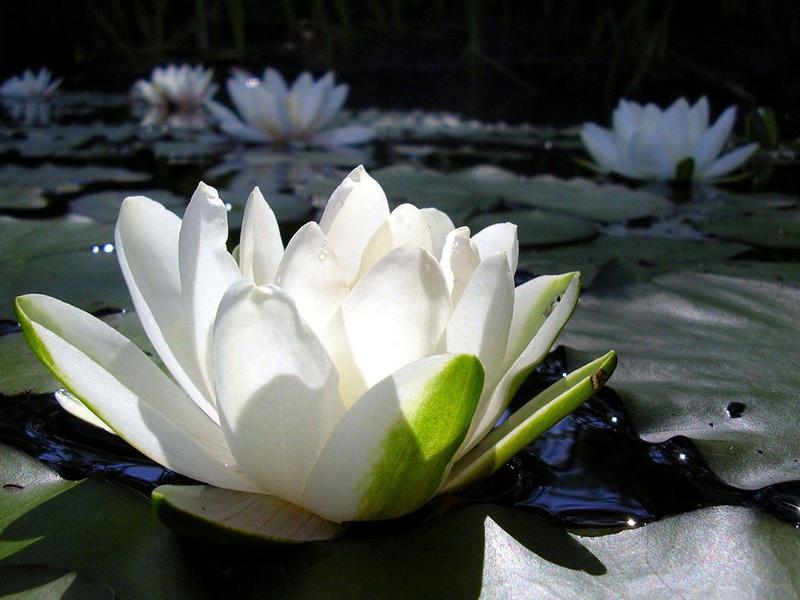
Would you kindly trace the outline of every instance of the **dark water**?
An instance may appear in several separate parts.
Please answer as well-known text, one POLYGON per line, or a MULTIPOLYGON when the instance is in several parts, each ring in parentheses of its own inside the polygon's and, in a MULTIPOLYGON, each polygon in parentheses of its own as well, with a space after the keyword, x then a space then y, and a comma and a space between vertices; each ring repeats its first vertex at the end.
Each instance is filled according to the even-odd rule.
MULTIPOLYGON (((467 504, 487 501, 540 512, 569 527, 596 529, 628 527, 702 507, 725 504, 758 508, 799 526, 796 507, 800 502, 800 482, 779 483, 756 491, 742 490, 725 484, 712 472, 689 439, 680 436, 658 444, 640 440, 618 395, 607 387, 513 458, 491 478, 455 496, 436 499, 416 514, 393 523, 362 524, 352 530, 350 535, 367 536, 389 532, 467 504)), ((146 495, 157 485, 193 482, 152 462, 117 437, 79 421, 62 410, 51 395, 0 396, 0 441, 26 451, 70 479, 91 477, 122 485, 146 495)), ((557 348, 521 389, 514 404, 520 404, 569 371, 563 349, 557 348)))

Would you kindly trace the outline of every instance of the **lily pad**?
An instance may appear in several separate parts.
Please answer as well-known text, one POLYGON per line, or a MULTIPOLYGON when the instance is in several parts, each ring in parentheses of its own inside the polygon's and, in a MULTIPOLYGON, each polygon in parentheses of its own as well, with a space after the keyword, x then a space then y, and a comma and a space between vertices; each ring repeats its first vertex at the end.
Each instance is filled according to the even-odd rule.
POLYGON ((589 239, 597 235, 597 229, 592 223, 563 214, 539 210, 525 210, 523 211, 511 211, 503 213, 493 213, 481 214, 469 219, 468 224, 473 231, 478 231, 492 224, 504 222, 511 222, 518 226, 518 238, 521 246, 542 246, 579 241, 589 239))
POLYGON ((800 249, 800 214, 795 211, 785 212, 759 213, 739 216, 702 223, 700 227, 704 231, 718 237, 749 243, 763 247, 782 249, 800 249))
POLYGON ((115 223, 117 218, 122 201, 129 196, 146 196, 160 203, 177 214, 181 215, 185 209, 188 200, 178 196, 166 190, 152 189, 154 190, 116 190, 104 191, 86 195, 70 201, 70 208, 72 212, 90 217, 96 222, 107 223, 115 223))
POLYGON ((114 600, 116 597, 114 592, 109 586, 73 571, 40 565, 0 565, 0 598, 7 600, 55 600, 60 599, 67 600, 71 599, 92 600, 114 600))
POLYGON ((119 167, 95 166, 64 166, 47 163, 36 167, 29 167, 14 165, 6 165, 0 168, 0 181, 6 185, 24 187, 33 184, 42 189, 58 193, 64 193, 76 191, 89 183, 100 182, 133 183, 151 179, 148 174, 135 172, 119 167))
POLYGON ((614 534, 592 537, 570 533, 541 516, 507 508, 482 505, 463 509, 414 529, 379 539, 355 539, 305 549, 299 554, 236 567, 230 572, 227 593, 236 598, 278 597, 283 598, 430 598, 453 599, 476 598, 608 599, 629 598, 663 599, 676 597, 701 600, 709 598, 795 598, 800 584, 800 567, 795 559, 800 547, 800 538, 792 528, 766 515, 748 509, 728 507, 704 509, 614 534))
POLYGON ((797 434, 796 417, 800 408, 800 377, 796 368, 797 342, 800 337, 800 288, 774 283, 706 274, 677 273, 659 276, 648 284, 636 284, 602 296, 585 294, 562 339, 564 344, 587 351, 575 359, 589 358, 590 353, 613 347, 622 358, 614 376, 614 388, 620 393, 640 434, 649 441, 661 441, 680 434, 692 438, 714 471, 732 485, 752 489, 783 481, 800 479, 800 438, 797 434), (728 409, 732 402, 747 407, 741 415, 732 416, 728 409))
POLYGON ((66 481, 34 459, 6 446, 0 447, 0 566, 39 564, 75 572, 108 583, 121 598, 176 599, 203 598, 203 594, 185 566, 182 549, 176 538, 154 518, 146 501, 123 489, 92 481, 66 481))
POLYGON ((656 237, 627 235, 629 236, 600 236, 586 243, 561 246, 555 248, 523 251, 520 255, 519 268, 534 274, 574 271, 581 271, 583 284, 589 288, 599 270, 612 261, 616 261, 638 279, 647 279, 651 276, 668 270, 699 270, 708 264, 729 258, 746 251, 748 247, 741 244, 683 240, 656 237))
POLYGON ((5 209, 39 209, 47 206, 47 200, 39 188, 20 186, 14 186, 0 185, 0 210, 5 209))

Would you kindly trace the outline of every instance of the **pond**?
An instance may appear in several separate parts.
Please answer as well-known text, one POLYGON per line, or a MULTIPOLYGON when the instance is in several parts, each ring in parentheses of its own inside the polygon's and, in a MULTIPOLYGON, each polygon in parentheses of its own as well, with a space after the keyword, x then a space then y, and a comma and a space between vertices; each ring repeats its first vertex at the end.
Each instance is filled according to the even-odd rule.
MULTIPOLYGON (((254 589, 284 597, 353 597, 391 586, 402 597, 471 597, 483 590, 494 597, 562 582, 575 590, 591 590, 593 576, 620 593, 641 590, 650 572, 624 564, 661 561, 660 576, 677 586, 686 566, 665 557, 666 547, 687 563, 725 546, 751 547, 744 557, 712 557, 695 566, 698 577, 744 586, 747 573, 770 570, 777 561, 794 560, 800 523, 800 438, 796 431, 798 377, 795 366, 800 330, 800 217, 797 193, 800 171, 796 156, 762 151, 751 164, 751 176, 723 185, 638 184, 589 172, 577 127, 487 124, 444 113, 362 110, 349 115, 376 128, 377 140, 363 147, 331 150, 278 149, 242 145, 215 131, 141 127, 130 119, 127 96, 64 93, 54 126, 27 128, 7 126, 0 129, 0 419, 1 507, 15 514, 0 540, 0 559, 22 551, 0 571, 37 582, 72 576, 89 597, 104 597, 106 584, 141 598, 254 597, 254 589), (537 275, 581 271, 584 291, 578 309, 554 349, 516 394, 513 409, 600 353, 615 348, 621 362, 608 386, 525 448, 487 480, 436 499, 409 516, 392 521, 353 525, 339 541, 290 549, 225 549, 215 541, 178 540, 153 518, 143 501, 157 485, 193 483, 148 459, 125 442, 64 412, 54 398, 60 387, 29 350, 12 311, 15 296, 33 292, 51 295, 89 311, 152 352, 132 307, 117 261, 113 228, 123 197, 146 194, 180 215, 200 179, 217 188, 227 208, 235 248, 249 192, 258 185, 277 216, 284 241, 317 215, 335 186, 359 163, 382 185, 393 207, 402 202, 440 209, 474 230, 503 221, 517 222, 520 250, 517 286, 537 275), (103 540, 76 561, 61 552, 94 528, 103 540), (8 571, 15 564, 49 565, 44 570, 8 571), (15 494, 32 494, 28 509, 14 503, 15 494), (50 542, 24 546, 62 526, 50 542)), ((800 576, 795 571, 764 585, 796 586, 800 576)))

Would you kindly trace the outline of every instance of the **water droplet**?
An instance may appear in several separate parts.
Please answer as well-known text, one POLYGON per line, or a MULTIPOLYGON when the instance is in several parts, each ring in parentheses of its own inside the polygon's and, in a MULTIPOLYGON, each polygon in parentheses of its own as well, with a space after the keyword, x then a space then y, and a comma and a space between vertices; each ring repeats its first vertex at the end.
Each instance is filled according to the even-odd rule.
POLYGON ((343 206, 343 202, 342 200, 338 200, 335 204, 335 209, 341 209, 343 206))
POLYGON ((100 251, 100 247, 96 245, 91 248, 91 252, 94 254, 98 254, 100 251))
POLYGON ((637 521, 634 518, 630 517, 626 520, 626 524, 630 527, 634 527, 637 525, 637 521))
POLYGON ((224 205, 226 209, 226 211, 231 211, 232 209, 232 204, 226 202, 224 205))
POLYGON ((687 455, 684 453, 682 452, 678 454, 678 459, 682 461, 686 461, 687 459, 687 455))
POLYGON ((619 420, 617 416, 612 416, 611 418, 611 422, 616 424, 618 421, 619 420))
POLYGON ((114 248, 113 244, 109 243, 107 243, 103 245, 102 249, 104 253, 109 254, 113 252, 114 248))
POLYGON ((321 252, 318 257, 320 261, 324 261, 326 259, 327 255, 325 252, 321 252))
POLYGON ((746 409, 746 404, 739 402, 731 402, 726 406, 726 411, 730 419, 740 418, 746 409))

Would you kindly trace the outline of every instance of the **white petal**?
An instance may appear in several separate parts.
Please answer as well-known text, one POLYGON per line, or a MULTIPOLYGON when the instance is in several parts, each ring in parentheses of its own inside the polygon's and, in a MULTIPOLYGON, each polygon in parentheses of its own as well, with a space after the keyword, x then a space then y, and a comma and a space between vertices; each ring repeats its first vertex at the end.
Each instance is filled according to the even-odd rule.
POLYGON ((484 367, 487 380, 491 381, 495 373, 503 362, 507 346, 514 304, 514 283, 505 256, 495 255, 482 262, 473 275, 451 317, 443 336, 443 350, 448 353, 477 355, 484 367))
POLYGON ((470 230, 466 226, 452 230, 446 237, 441 256, 441 264, 453 304, 457 305, 470 279, 481 261, 480 253, 476 245, 470 238, 470 230))
POLYGON ((258 143, 267 143, 273 140, 259 130, 242 122, 233 112, 223 105, 218 102, 212 100, 208 100, 205 105, 214 118, 218 119, 220 128, 226 133, 244 141, 258 143))
MULTIPOLYGON (((349 350, 367 388, 371 386, 403 366, 431 353, 446 325, 452 309, 446 282, 439 263, 427 252, 419 248, 403 247, 392 251, 374 266, 358 283, 344 301, 341 308, 341 320, 349 350)), ((348 407, 356 398, 343 396, 343 400, 348 407)), ((339 368, 341 350, 332 356, 339 368)))
MULTIPOLYGON (((316 119, 314 126, 319 129, 326 128, 335 118, 344 104, 348 95, 349 87, 345 84, 337 86, 330 91, 326 99, 325 104, 316 119)), ((362 143, 362 141, 355 141, 351 143, 362 143)), ((368 139, 364 139, 363 142, 369 141, 368 139)))
POLYGON ((353 146, 369 143, 375 136, 375 131, 369 127, 358 125, 349 125, 331 129, 324 130, 315 134, 312 138, 312 143, 315 145, 332 147, 343 146, 353 146))
POLYGON ((133 343, 107 324, 83 311, 53 298, 39 295, 28 295, 16 299, 17 313, 26 336, 37 355, 61 382, 98 418, 134 447, 156 462, 187 476, 218 486, 254 492, 258 488, 242 473, 232 456, 219 427, 139 349, 133 343))
POLYGON ((433 256, 440 260, 447 235, 454 229, 454 224, 448 215, 439 209, 433 208, 424 208, 420 211, 427 222, 431 232, 433 248, 433 256))
POLYGON ((457 455, 458 459, 485 436, 494 425, 527 375, 543 360, 573 312, 578 299, 580 288, 580 277, 578 273, 569 273, 564 275, 539 277, 516 289, 514 310, 506 358, 494 381, 488 381, 469 432, 457 455))
POLYGON ((410 204, 402 204, 395 209, 374 234, 365 248, 362 256, 359 277, 363 276, 368 270, 393 249, 407 245, 421 248, 429 252, 433 252, 432 236, 428 223, 418 208, 410 204))
POLYGON ((723 113, 711 127, 705 131, 696 144, 692 154, 695 160, 695 172, 701 173, 705 171, 718 156, 731 133, 736 117, 736 108, 732 106, 723 112, 723 113))
POLYGON ((724 155, 711 164, 704 172, 700 174, 703 179, 711 179, 719 177, 733 171, 746 162, 755 152, 758 148, 758 143, 751 143, 736 149, 724 155))
POLYGON ((73 394, 65 389, 59 389, 54 394, 55 398, 61 407, 76 418, 80 419, 89 424, 102 429, 112 434, 116 435, 114 431, 103 421, 96 415, 73 394))
POLYGON ((689 114, 689 142, 692 147, 697 142, 708 127, 709 117, 709 106, 707 98, 703 95, 691 108, 689 114))
POLYGON ((257 186, 251 194, 244 209, 239 250, 239 265, 243 276, 251 279, 258 285, 274 283, 277 270, 283 256, 283 245, 277 219, 257 186))
POLYGON ((637 103, 620 100, 617 107, 614 111, 612 119, 614 136, 619 144, 625 145, 639 127, 639 123, 641 116, 641 108, 637 103))
POLYGON ((349 291, 348 282, 338 262, 335 252, 330 248, 326 238, 316 223, 310 222, 299 229, 288 244, 276 277, 276 285, 286 291, 296 304, 301 316, 318 335, 322 334, 326 326, 338 309, 349 291))
POLYGON ((451 459, 466 431, 483 383, 483 372, 479 361, 473 356, 436 355, 414 362, 383 380, 366 392, 342 418, 322 452, 308 480, 302 503, 304 507, 332 521, 387 519, 403 515, 418 508, 435 494, 449 470, 451 459))
POLYGON ((302 320, 293 302, 285 292, 274 286, 257 287, 245 280, 230 289, 223 298, 215 331, 215 375, 222 427, 233 454, 243 469, 265 492, 294 503, 300 503, 306 479, 328 437, 345 410, 338 397, 338 384, 336 371, 326 351, 315 335, 302 320))
POLYGON ((362 252, 378 228, 389 216, 388 202, 385 194, 379 184, 369 176, 363 166, 357 166, 332 193, 321 218, 319 225, 334 250, 349 281, 354 279, 360 267, 362 252))
POLYGON ((181 222, 177 216, 149 198, 139 196, 126 198, 122 204, 115 230, 115 243, 120 266, 137 314, 150 341, 163 362, 178 383, 213 420, 218 419, 212 395, 207 392, 189 337, 182 299, 178 262, 178 251, 181 222))
POLYGON ((594 161, 605 171, 611 171, 615 170, 619 162, 619 156, 614 136, 611 131, 600 127, 593 123, 587 123, 583 125, 580 133, 582 142, 594 161))
POLYGON ((517 235, 517 225, 510 223, 499 223, 488 226, 470 238, 479 250, 481 260, 485 260, 492 255, 499 253, 506 255, 512 275, 516 272, 518 262, 519 250, 519 245, 517 235))
POLYGON ((179 241, 179 267, 182 300, 186 321, 189 341, 192 345, 201 376, 205 382, 208 397, 214 399, 212 343, 214 322, 222 295, 241 275, 239 268, 226 246, 228 234, 227 210, 215 189, 201 182, 188 205, 181 226, 179 241))

